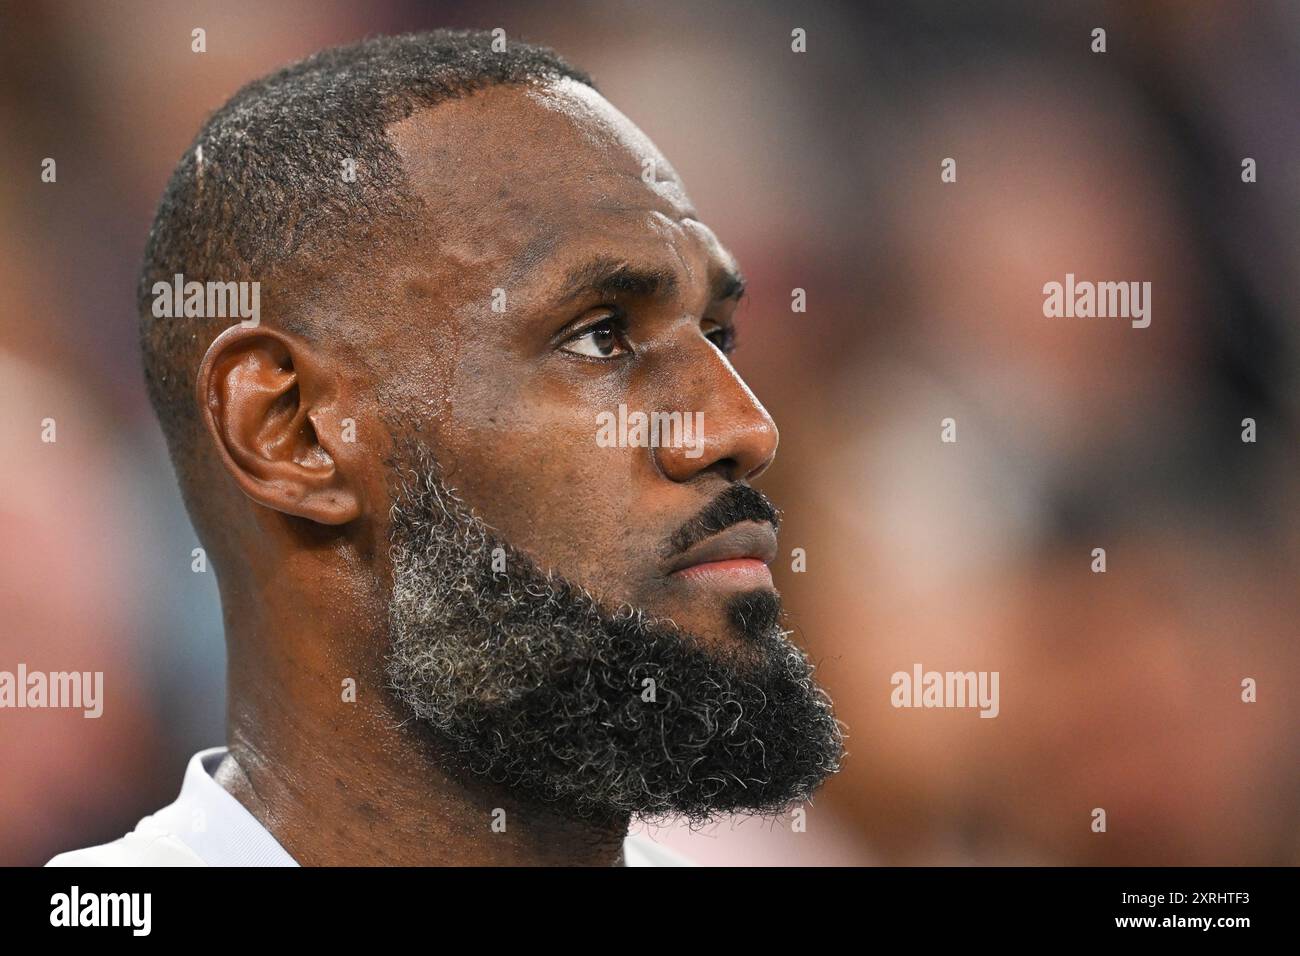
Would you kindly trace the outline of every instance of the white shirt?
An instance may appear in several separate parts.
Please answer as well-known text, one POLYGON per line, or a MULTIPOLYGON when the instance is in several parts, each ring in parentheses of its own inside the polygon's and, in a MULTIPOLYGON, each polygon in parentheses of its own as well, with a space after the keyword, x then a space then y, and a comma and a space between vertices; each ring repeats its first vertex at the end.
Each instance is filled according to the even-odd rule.
MULTIPOLYGON (((105 867, 130 866, 295 866, 299 865, 242 803, 217 783, 212 775, 228 751, 224 746, 195 753, 187 766, 180 794, 173 803, 140 821, 132 832, 107 844, 58 854, 45 865, 54 867, 73 866, 105 867)), ((691 866, 690 862, 639 834, 624 839, 624 855, 626 866, 691 866)))

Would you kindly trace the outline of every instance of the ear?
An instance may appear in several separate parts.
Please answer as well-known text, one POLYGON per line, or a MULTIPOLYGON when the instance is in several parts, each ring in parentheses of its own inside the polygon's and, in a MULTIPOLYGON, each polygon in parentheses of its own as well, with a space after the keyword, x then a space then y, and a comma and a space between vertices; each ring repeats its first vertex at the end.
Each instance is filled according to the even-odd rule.
POLYGON ((196 386, 201 415, 228 473, 247 496, 264 507, 326 525, 343 525, 358 518, 363 512, 358 483, 339 469, 340 456, 353 446, 345 446, 338 404, 339 379, 302 339, 265 326, 247 328, 237 325, 226 330, 211 343, 200 366, 196 386))

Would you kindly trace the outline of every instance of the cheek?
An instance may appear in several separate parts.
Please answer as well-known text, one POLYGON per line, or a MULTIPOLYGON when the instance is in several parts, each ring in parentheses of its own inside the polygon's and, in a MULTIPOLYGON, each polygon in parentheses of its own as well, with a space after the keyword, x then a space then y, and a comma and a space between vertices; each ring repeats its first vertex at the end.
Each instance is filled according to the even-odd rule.
POLYGON ((547 567, 566 574, 584 574, 622 564, 631 539, 645 540, 635 532, 638 492, 654 467, 643 449, 602 448, 596 442, 596 417, 604 398, 589 394, 590 389, 542 385, 497 370, 492 379, 467 377, 450 395, 439 429, 441 454, 447 480, 490 526, 547 567))

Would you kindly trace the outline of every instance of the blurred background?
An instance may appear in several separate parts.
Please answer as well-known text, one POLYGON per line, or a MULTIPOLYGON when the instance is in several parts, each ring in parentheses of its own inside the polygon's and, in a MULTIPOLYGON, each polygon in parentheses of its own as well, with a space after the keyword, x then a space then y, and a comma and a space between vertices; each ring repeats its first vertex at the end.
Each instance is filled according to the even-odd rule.
POLYGON ((768 2, 217 2, 40 2, 0 6, 0 511, 0 670, 104 670, 107 706, 98 721, 67 711, 0 710, 0 864, 41 864, 57 852, 116 838, 175 797, 188 756, 224 741, 224 648, 214 575, 191 572, 192 533, 144 392, 135 338, 134 285, 145 236, 168 174, 204 118, 245 82, 321 48, 375 34, 441 27, 505 28, 508 37, 547 44, 593 75, 604 93, 659 144, 751 281, 736 364, 781 426, 782 452, 761 485, 786 511, 782 548, 805 548, 808 570, 775 569, 795 626, 848 728, 848 759, 796 828, 790 818, 727 820, 698 832, 660 827, 652 835, 700 862, 751 864, 1294 864, 1300 862, 1300 510, 1297 506, 1300 332, 1300 4, 1285 2, 775 4, 768 2), (1070 272, 1082 279, 1151 281, 1153 323, 1141 330, 1120 319, 1044 319, 1042 286, 1070 272), (892 708, 890 676, 919 662, 928 670, 998 670, 1001 714, 892 708), (57 184, 40 182, 42 158, 57 158, 57 184), (938 441, 945 417, 958 422, 957 444, 938 441), (43 418, 57 420, 57 444, 39 441, 43 418), (941 183, 940 162, 957 159, 957 183, 941 183), (1107 53, 1091 52, 1093 27, 1107 29, 1107 53), (1091 832, 1093 807, 1107 809, 1107 833, 1091 832), (1107 549, 1107 574, 1090 571, 1095 547, 1107 549), (206 29, 207 53, 190 52, 193 28, 206 29), (807 290, 807 313, 790 311, 793 288, 807 290), (1258 183, 1242 183, 1243 158, 1257 161, 1258 183), (1244 678, 1258 681, 1258 702, 1241 702, 1244 678), (1240 441, 1245 417, 1258 422, 1258 442, 1240 441), (806 30, 807 53, 791 52, 792 29, 806 30))

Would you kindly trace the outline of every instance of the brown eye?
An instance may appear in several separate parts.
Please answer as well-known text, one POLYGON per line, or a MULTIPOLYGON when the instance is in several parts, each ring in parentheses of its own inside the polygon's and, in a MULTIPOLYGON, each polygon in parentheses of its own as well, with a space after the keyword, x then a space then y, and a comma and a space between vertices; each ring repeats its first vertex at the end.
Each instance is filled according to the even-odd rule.
POLYGON ((563 350, 575 354, 598 358, 610 358, 617 357, 630 351, 625 345, 618 324, 614 318, 608 318, 589 326, 571 338, 562 346, 563 350))
POLYGON ((706 320, 701 327, 706 338, 725 354, 731 353, 735 346, 735 331, 733 327, 710 320, 706 320))

